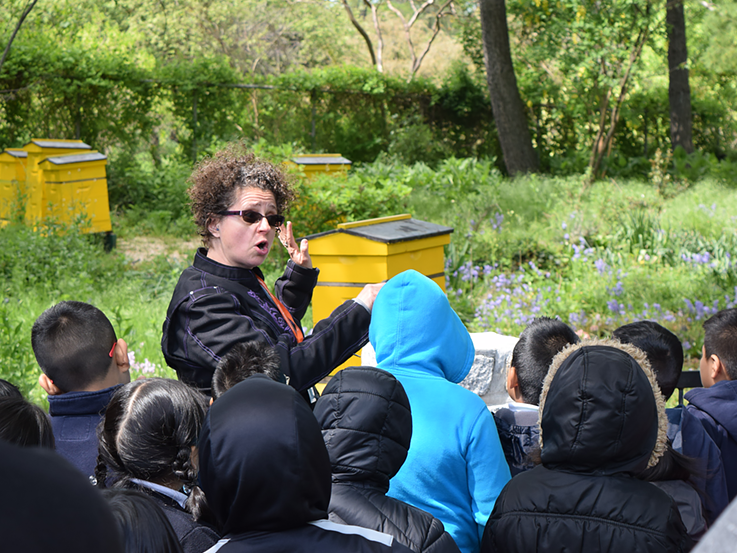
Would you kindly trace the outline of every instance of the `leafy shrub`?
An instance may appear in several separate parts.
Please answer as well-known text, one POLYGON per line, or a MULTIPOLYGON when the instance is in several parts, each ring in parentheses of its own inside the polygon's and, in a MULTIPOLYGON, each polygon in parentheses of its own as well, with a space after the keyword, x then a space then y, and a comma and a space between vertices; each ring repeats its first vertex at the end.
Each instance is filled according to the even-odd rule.
POLYGON ((366 174, 325 174, 309 180, 305 179, 298 184, 298 199, 291 211, 290 218, 294 221, 295 235, 302 236, 333 229, 339 222, 362 220, 401 213, 406 210, 406 198, 412 189, 401 182, 372 177, 366 174))
POLYGON ((29 288, 50 292, 72 287, 78 295, 95 288, 123 269, 122 263, 118 257, 104 253, 102 242, 99 237, 82 234, 77 228, 60 224, 52 220, 45 220, 36 230, 22 225, 10 225, 0 230, 0 239, 4 245, 0 252, 0 278, 3 296, 11 296, 29 288))

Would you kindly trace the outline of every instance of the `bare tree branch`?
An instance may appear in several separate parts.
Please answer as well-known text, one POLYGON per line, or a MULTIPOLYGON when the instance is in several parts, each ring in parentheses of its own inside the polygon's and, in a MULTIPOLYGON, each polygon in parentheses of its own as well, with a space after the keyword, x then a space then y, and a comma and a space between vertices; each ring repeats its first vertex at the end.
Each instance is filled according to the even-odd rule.
MULTIPOLYGON (((387 0, 387 5, 391 11, 393 11, 398 17, 402 23, 405 32, 405 36, 410 54, 411 58, 411 68, 415 65, 416 61, 416 57, 410 31, 411 29, 411 24, 408 24, 401 11, 394 7, 390 0, 387 0)), ((413 73, 410 68, 410 79, 413 73)), ((435 0, 433 0, 427 0, 431 2, 435 0)))
POLYGON ((443 16, 446 15, 445 10, 450 7, 452 11, 453 4, 453 0, 448 0, 440 9, 435 18, 435 22, 432 36, 429 39, 424 50, 419 57, 413 62, 410 75, 407 80, 407 83, 411 81, 418 71, 425 57, 429 51, 434 41, 441 29, 440 21, 443 16))
POLYGON ((375 64, 379 72, 383 72, 383 38, 378 17, 378 5, 373 3, 368 0, 363 0, 366 5, 370 7, 375 28, 377 35, 377 63, 375 64))
POLYGON ((37 0, 31 0, 27 6, 22 13, 20 18, 6 46, 1 59, 0 60, 0 71, 9 53, 12 44, 24 21, 37 2, 37 0))
MULTIPOLYGON (((605 136, 603 132, 604 126, 605 110, 602 110, 602 114, 599 131, 594 146, 594 150, 590 164, 591 170, 591 180, 595 179, 598 175, 598 172, 606 150, 608 155, 611 151, 612 141, 626 93, 630 77, 635 64, 641 55, 643 47, 647 40, 649 33, 649 28, 647 25, 640 30, 630 54, 627 67, 620 80, 618 97, 610 116, 609 128, 605 136)), ((607 103, 613 89, 613 86, 607 93, 607 103)))
POLYGON ((374 51, 372 42, 369 36, 357 20, 348 4, 347 0, 342 0, 342 3, 345 9, 348 14, 350 20, 353 25, 361 35, 366 43, 371 59, 373 65, 378 68, 376 57, 374 51))

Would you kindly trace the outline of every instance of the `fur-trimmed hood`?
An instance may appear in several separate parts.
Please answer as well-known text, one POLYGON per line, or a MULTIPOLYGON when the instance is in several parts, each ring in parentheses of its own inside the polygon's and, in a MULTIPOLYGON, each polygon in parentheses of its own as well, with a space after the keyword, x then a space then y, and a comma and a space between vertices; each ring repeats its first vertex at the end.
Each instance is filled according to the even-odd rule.
POLYGON ((540 402, 540 439, 542 464, 548 468, 593 474, 637 473, 656 464, 665 450, 667 441, 665 403, 645 354, 634 346, 613 340, 585 340, 577 344, 568 346, 555 357, 544 382, 540 402))

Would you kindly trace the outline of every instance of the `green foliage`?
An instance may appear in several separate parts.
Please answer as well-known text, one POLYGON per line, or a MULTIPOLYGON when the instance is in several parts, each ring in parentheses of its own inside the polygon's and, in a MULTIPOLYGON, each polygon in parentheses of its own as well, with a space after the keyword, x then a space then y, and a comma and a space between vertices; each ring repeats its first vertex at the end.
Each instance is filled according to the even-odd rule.
POLYGON ((365 172, 351 175, 333 174, 321 175, 313 179, 300 181, 298 188, 298 200, 290 213, 290 217, 294 222, 294 234, 301 236, 334 229, 337 223, 368 219, 405 212, 406 198, 412 189, 399 181, 383 178, 375 173, 365 172))
POLYGON ((3 245, 0 255, 0 280, 3 284, 0 293, 7 297, 12 297, 24 290, 37 290, 44 293, 58 293, 73 286, 76 293, 83 294, 95 289, 100 282, 121 268, 120 262, 116 257, 105 254, 102 247, 102 241, 98 237, 81 234, 76 228, 60 224, 52 220, 47 220, 41 223, 36 231, 24 225, 8 225, 0 230, 0 235, 3 245))

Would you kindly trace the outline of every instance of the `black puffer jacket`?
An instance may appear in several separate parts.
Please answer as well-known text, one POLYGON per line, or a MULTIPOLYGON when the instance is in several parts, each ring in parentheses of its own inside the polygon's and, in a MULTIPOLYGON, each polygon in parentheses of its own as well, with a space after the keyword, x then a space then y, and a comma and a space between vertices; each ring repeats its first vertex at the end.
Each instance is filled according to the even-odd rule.
POLYGON ((418 553, 458 553, 459 549, 440 521, 427 512, 387 496, 390 478, 396 474, 406 459, 412 432, 412 423, 409 401, 401 384, 389 372, 369 367, 357 367, 342 370, 330 381, 316 405, 314 413, 322 427, 323 436, 330 458, 332 470, 332 493, 329 509, 329 519, 335 522, 360 526, 380 531, 394 536, 396 540, 418 553))
POLYGON ((200 484, 218 521, 223 539, 209 551, 223 553, 410 553, 409 549, 399 543, 391 536, 367 529, 333 523, 326 519, 330 496, 330 464, 319 426, 310 409, 295 390, 262 374, 256 374, 237 384, 216 400, 208 412, 199 441, 200 484))
POLYGON ((664 402, 644 354, 639 349, 612 341, 585 341, 563 351, 555 358, 545 381, 540 403, 542 465, 514 477, 501 493, 485 529, 481 552, 604 552, 687 552, 691 544, 675 504, 667 494, 653 485, 632 476, 657 463, 665 448, 667 423, 664 402))

